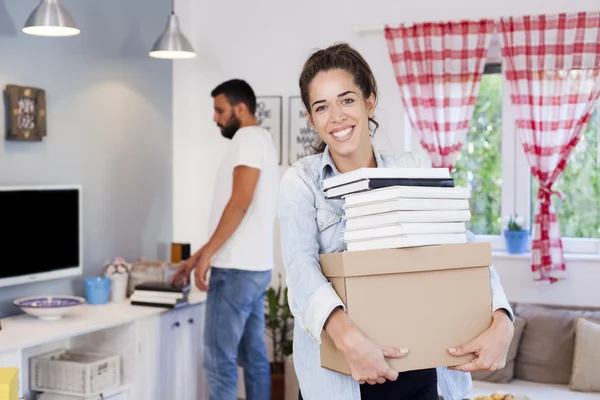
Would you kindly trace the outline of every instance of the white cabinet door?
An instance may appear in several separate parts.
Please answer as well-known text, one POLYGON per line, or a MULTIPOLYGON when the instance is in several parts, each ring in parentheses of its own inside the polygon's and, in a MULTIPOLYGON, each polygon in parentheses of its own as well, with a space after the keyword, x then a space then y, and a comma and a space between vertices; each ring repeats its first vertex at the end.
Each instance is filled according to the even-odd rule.
POLYGON ((181 389, 180 374, 178 369, 180 345, 177 339, 179 328, 175 317, 176 311, 164 313, 138 322, 139 346, 140 356, 138 360, 138 372, 136 381, 135 400, 142 400, 185 399, 179 396, 181 389))
POLYGON ((191 307, 180 310, 180 314, 178 315, 177 319, 181 321, 181 329, 178 335, 178 343, 180 344, 179 363, 182 369, 182 379, 183 393, 185 399, 196 400, 196 383, 194 378, 196 366, 195 365, 196 357, 194 353, 192 333, 193 327, 201 322, 196 320, 192 312, 193 308, 191 307))
POLYGON ((177 363, 176 369, 178 388, 178 398, 189 400, 205 400, 209 397, 205 395, 206 387, 204 372, 202 365, 203 359, 202 359, 204 320, 204 304, 197 304, 175 311, 173 314, 174 322, 177 326, 177 332, 175 332, 177 346, 177 350, 174 356, 177 363))
POLYGON ((186 356, 189 347, 184 338, 184 334, 187 329, 187 324, 185 316, 185 309, 172 310, 169 314, 170 319, 169 324, 170 328, 169 359, 169 367, 171 379, 170 390, 168 394, 170 399, 188 399, 187 394, 187 381, 188 369, 186 356))
POLYGON ((161 375, 162 351, 161 347, 163 330, 162 327, 163 319, 163 315, 156 315, 137 321, 138 351, 137 370, 134 388, 132 391, 132 398, 135 400, 159 400, 163 391, 161 387, 165 377, 161 375))
POLYGON ((140 355, 138 362, 139 367, 133 399, 138 400, 162 400, 166 399, 197 400, 208 400, 206 381, 202 364, 203 350, 204 304, 198 304, 180 309, 167 312, 138 322, 139 347, 140 355))
POLYGON ((187 329, 184 334, 184 340, 189 346, 189 352, 187 352, 187 357, 189 368, 188 376, 190 389, 188 393, 190 400, 208 400, 208 395, 205 372, 203 366, 203 352, 204 346, 203 342, 204 336, 204 328, 205 306, 203 302, 186 310, 186 316, 188 324, 187 329))

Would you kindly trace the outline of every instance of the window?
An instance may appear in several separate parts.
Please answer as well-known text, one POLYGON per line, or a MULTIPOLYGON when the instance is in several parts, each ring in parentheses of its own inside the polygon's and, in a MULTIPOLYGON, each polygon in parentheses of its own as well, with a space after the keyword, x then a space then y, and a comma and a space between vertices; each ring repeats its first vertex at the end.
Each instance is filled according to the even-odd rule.
POLYGON ((457 161, 453 175, 457 186, 467 187, 471 190, 470 207, 472 216, 467 228, 476 234, 499 235, 501 230, 502 159, 501 154, 502 128, 502 75, 498 73, 483 74, 480 90, 463 149, 457 161))
MULTIPOLYGON (((563 201, 553 195, 552 202, 556 210, 562 238, 600 238, 600 153, 599 148, 600 112, 596 109, 577 145, 570 155, 565 171, 552 188, 561 192, 564 196, 563 201)), ((532 185, 531 197, 532 201, 530 221, 533 221, 537 193, 539 185, 536 179, 532 179, 532 185)))
MULTIPOLYGON (((453 172, 456 185, 471 188, 470 206, 472 217, 467 227, 482 240, 491 241, 493 250, 504 251, 504 241, 502 237, 503 217, 514 213, 522 216, 528 222, 526 229, 532 228, 538 184, 532 177, 520 140, 517 135, 509 93, 510 89, 498 64, 487 66, 480 85, 480 92, 474 110, 466 140, 453 172)), ((566 169, 554 188, 564 194, 563 201, 553 195, 553 202, 558 216, 565 253, 600 254, 600 101, 576 148, 571 153, 566 169)), ((405 147, 410 150, 417 137, 414 133, 405 137, 405 147)))

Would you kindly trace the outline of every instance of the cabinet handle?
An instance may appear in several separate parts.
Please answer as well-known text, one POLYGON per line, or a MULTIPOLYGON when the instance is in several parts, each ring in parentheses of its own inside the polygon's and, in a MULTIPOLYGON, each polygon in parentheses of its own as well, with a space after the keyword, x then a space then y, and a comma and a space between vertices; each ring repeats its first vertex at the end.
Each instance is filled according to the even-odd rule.
POLYGON ((175 322, 174 324, 173 322, 173 327, 175 328, 180 326, 180 323, 179 322, 175 322))
POLYGON ((193 324, 194 323, 194 319, 193 318, 189 318, 188 321, 189 324, 193 324))

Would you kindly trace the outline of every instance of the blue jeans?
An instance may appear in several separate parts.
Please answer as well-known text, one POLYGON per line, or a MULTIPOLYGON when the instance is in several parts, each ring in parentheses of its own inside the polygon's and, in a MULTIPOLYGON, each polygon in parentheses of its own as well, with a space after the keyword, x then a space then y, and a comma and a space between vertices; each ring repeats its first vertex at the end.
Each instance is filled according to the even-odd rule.
POLYGON ((271 390, 270 365, 267 355, 265 340, 265 292, 271 280, 271 271, 247 271, 232 269, 212 268, 206 305, 204 365, 207 373, 210 400, 237 400, 238 365, 244 369, 244 383, 247 400, 271 400, 271 390))

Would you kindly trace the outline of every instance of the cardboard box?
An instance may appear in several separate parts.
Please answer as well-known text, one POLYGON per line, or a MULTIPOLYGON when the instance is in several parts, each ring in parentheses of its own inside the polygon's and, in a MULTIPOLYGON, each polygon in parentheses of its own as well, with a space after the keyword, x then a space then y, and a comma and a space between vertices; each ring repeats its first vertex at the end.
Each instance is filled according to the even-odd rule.
MULTIPOLYGON (((492 263, 490 243, 468 243, 407 248, 334 253, 321 255, 320 260, 323 271, 346 306, 347 314, 364 334, 382 346, 394 346, 408 349, 408 354, 399 359, 388 359, 389 366, 399 372, 426 368, 457 365, 470 361, 473 355, 458 357, 448 354, 449 348, 468 343, 489 327, 492 321, 492 306, 489 271, 489 267, 492 263)), ((349 368, 342 354, 335 346, 327 333, 323 330, 321 348, 321 366, 349 375, 349 368)))

